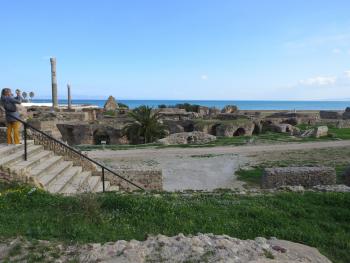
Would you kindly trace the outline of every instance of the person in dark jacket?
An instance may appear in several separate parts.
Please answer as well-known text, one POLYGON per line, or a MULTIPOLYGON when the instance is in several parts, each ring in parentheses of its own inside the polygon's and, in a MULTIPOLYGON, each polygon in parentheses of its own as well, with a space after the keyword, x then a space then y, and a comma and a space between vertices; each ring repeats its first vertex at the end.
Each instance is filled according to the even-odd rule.
POLYGON ((24 98, 23 98, 21 90, 17 89, 16 90, 16 94, 15 99, 21 102, 24 102, 24 98))
POLYGON ((10 144, 20 144, 20 128, 21 124, 16 118, 20 117, 18 112, 16 108, 16 104, 21 104, 21 102, 13 97, 11 90, 11 89, 6 88, 2 90, 1 95, 1 103, 3 108, 5 109, 7 125, 7 143, 10 144))

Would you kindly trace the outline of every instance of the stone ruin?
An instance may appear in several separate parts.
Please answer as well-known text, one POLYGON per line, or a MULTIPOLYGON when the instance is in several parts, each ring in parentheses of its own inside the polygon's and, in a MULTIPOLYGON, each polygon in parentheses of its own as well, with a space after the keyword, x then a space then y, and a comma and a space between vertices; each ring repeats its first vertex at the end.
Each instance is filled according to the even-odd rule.
POLYGON ((318 185, 331 185, 336 184, 336 172, 334 168, 328 167, 277 167, 275 168, 265 168, 262 179, 261 184, 263 188, 277 188, 283 186, 295 186, 312 187, 318 185))
MULTIPOLYGON (((319 112, 313 111, 300 113, 284 111, 271 113, 271 111, 262 112, 239 110, 235 105, 228 105, 222 110, 200 106, 192 108, 197 112, 188 112, 184 109, 175 108, 175 107, 155 109, 160 115, 160 120, 166 127, 167 135, 182 133, 201 132, 210 135, 220 137, 249 136, 267 131, 286 133, 295 136, 303 137, 312 136, 318 137, 327 135, 327 127, 321 127, 326 125, 333 124, 341 128, 350 127, 350 120, 340 119, 340 116, 348 116, 350 113, 350 108, 347 108, 343 114, 339 112, 333 113, 329 115, 323 111, 319 112), (299 124, 316 125, 321 126, 314 130, 301 133, 299 129, 294 126, 299 124), (337 119, 324 119, 321 117, 332 117, 337 119)), ((108 144, 129 144, 130 142, 123 132, 124 127, 133 121, 128 115, 129 109, 119 110, 117 101, 111 95, 106 102, 104 109, 92 108, 75 108, 69 109, 45 107, 28 107, 28 120, 33 126, 50 134, 56 138, 61 139, 71 145, 86 144, 100 144, 105 141, 108 144), (114 111, 112 115, 106 113, 110 111, 114 111)), ((0 128, 5 126, 4 118, 0 117, 0 128)))
POLYGON ((158 140, 158 142, 167 145, 182 144, 180 145, 187 144, 202 144, 211 142, 216 140, 216 137, 212 135, 203 132, 195 131, 193 132, 185 132, 172 134, 165 138, 158 140))
POLYGON ((107 111, 115 111, 119 108, 118 104, 116 100, 113 96, 109 96, 105 104, 104 105, 104 110, 107 111))

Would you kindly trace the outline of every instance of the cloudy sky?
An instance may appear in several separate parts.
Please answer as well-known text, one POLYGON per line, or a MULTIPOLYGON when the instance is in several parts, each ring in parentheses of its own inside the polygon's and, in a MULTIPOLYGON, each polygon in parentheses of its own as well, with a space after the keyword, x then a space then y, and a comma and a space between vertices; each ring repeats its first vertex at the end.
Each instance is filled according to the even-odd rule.
POLYGON ((50 68, 49 57, 55 56, 57 60, 59 95, 64 99, 67 83, 71 83, 74 98, 105 98, 111 94, 120 99, 196 99, 229 100, 245 99, 250 100, 304 99, 350 99, 350 0, 344 0, 188 0, 112 0, 38 1, 0 0, 0 87, 10 87, 35 92, 38 98, 50 98, 50 68))

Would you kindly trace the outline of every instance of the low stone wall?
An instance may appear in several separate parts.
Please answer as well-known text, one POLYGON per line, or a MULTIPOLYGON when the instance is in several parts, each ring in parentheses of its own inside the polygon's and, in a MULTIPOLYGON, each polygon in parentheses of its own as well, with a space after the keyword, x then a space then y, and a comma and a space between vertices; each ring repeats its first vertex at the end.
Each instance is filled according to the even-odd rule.
POLYGON ((344 177, 344 184, 348 186, 350 186, 350 165, 345 171, 343 175, 344 177))
POLYGON ((7 141, 7 128, 5 127, 0 127, 0 143, 6 143, 7 141))
MULTIPOLYGON (((121 176, 142 187, 146 190, 156 190, 163 191, 163 179, 161 170, 151 169, 147 170, 125 169, 119 169, 114 171, 121 176)), ((106 172, 105 177, 106 180, 110 181, 111 185, 118 185, 120 190, 131 191, 139 189, 114 175, 110 173, 106 172)))
POLYGON ((320 118, 323 119, 342 119, 342 116, 340 112, 336 111, 320 111, 320 118))
POLYGON ((275 168, 265 168, 261 183, 263 188, 273 188, 288 185, 294 186, 297 185, 301 185, 305 187, 311 187, 317 185, 331 185, 336 183, 336 173, 334 168, 328 167, 279 167, 275 168))

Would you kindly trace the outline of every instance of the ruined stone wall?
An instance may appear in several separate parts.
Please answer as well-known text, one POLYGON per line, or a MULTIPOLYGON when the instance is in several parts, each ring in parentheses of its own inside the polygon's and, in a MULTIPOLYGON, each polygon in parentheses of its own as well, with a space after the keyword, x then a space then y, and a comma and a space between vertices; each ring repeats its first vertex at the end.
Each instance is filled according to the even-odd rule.
POLYGON ((336 183, 336 173, 334 168, 328 167, 279 167, 275 168, 266 168, 263 175, 262 180, 262 188, 275 188, 280 186, 284 186, 288 185, 293 186, 300 185, 306 187, 311 187, 317 185, 331 185, 336 183))
MULTIPOLYGON (((118 174, 138 185, 142 187, 146 190, 159 190, 159 191, 163 190, 163 182, 162 171, 157 169, 142 170, 130 169, 119 169, 114 171, 118 174)), ((111 185, 117 185, 121 188, 119 189, 128 191, 133 190, 139 190, 137 188, 114 175, 106 171, 105 177, 106 180, 110 181, 111 185)))
POLYGON ((61 139, 62 137, 60 132, 56 125, 58 124, 57 120, 45 120, 33 119, 35 120, 30 120, 29 123, 30 124, 36 128, 52 136, 57 139, 61 139))
POLYGON ((323 119, 341 119, 342 117, 342 116, 339 112, 335 111, 320 111, 320 118, 323 119))
POLYGON ((6 143, 7 141, 7 128, 5 127, 0 127, 0 143, 6 143))

